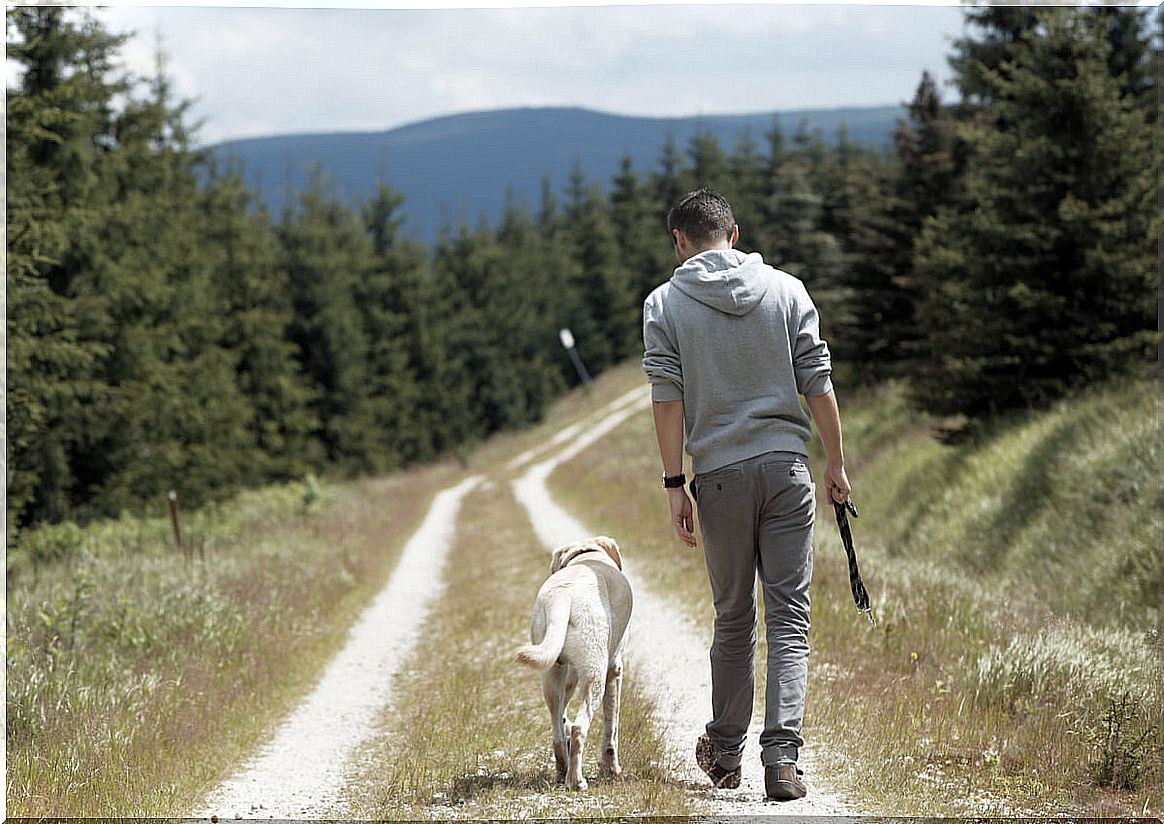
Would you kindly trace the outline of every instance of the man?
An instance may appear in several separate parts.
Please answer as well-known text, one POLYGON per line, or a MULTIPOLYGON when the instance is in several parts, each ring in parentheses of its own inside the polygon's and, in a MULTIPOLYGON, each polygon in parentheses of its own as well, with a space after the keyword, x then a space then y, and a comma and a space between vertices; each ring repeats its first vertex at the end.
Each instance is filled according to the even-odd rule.
POLYGON ((824 478, 832 501, 846 501, 851 491, 844 467, 840 419, 831 383, 831 361, 826 343, 820 338, 817 311, 801 281, 764 263, 759 254, 745 254, 733 249, 740 235, 727 200, 715 191, 701 189, 685 196, 670 210, 667 220, 679 264, 670 280, 653 291, 644 303, 644 370, 652 386, 654 418, 673 526, 686 545, 696 547, 692 506, 684 488, 682 447, 691 454, 694 477, 690 488, 698 506, 706 563, 716 611, 712 649, 712 718, 696 746, 696 759, 716 787, 739 787, 742 754, 753 707, 757 572, 763 587, 768 648, 765 724, 760 742, 767 797, 782 800, 801 798, 807 792, 797 767, 806 686, 815 489, 807 465, 806 448, 812 430, 798 398, 804 395, 828 456, 824 478))

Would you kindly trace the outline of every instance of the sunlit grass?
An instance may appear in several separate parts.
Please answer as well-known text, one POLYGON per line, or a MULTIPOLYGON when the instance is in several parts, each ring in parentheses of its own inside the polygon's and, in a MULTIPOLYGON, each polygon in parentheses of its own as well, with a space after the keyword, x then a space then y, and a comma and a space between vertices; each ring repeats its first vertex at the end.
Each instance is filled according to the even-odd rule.
POLYGON ((438 467, 381 481, 320 488, 315 484, 295 484, 241 495, 236 501, 186 516, 184 533, 199 550, 192 558, 172 548, 168 519, 127 518, 78 530, 55 526, 39 536, 41 547, 66 546, 62 559, 33 563, 29 551, 13 553, 7 595, 7 812, 17 816, 186 815, 215 784, 232 773, 273 722, 310 688, 315 676, 336 649, 353 617, 382 585, 436 490, 448 482, 449 468, 438 467))
POLYGON ((689 813, 685 789, 668 779, 662 740, 649 704, 635 684, 633 667, 624 676, 619 750, 625 777, 619 783, 597 778, 602 723, 600 715, 592 726, 583 771, 591 785, 586 793, 572 793, 555 783, 549 721, 538 674, 513 663, 512 652, 528 640, 529 620, 536 591, 549 573, 549 553, 537 543, 526 515, 505 486, 495 485, 466 497, 446 569, 447 588, 440 606, 425 622, 418 642, 394 686, 393 706, 384 713, 377 741, 361 759, 366 764, 348 790, 346 817, 377 819, 486 819, 594 817, 689 813))

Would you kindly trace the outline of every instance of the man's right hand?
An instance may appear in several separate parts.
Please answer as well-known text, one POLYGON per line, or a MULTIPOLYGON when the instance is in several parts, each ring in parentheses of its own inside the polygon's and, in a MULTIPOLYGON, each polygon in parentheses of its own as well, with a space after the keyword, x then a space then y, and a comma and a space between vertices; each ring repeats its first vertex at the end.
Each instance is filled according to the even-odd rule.
POLYGON ((831 502, 842 503, 850 498, 851 488, 844 467, 828 463, 825 470, 825 481, 831 502))
POLYGON ((679 538, 690 547, 696 547, 696 540, 694 534, 693 508, 690 499, 683 487, 667 489, 671 516, 672 524, 679 538))

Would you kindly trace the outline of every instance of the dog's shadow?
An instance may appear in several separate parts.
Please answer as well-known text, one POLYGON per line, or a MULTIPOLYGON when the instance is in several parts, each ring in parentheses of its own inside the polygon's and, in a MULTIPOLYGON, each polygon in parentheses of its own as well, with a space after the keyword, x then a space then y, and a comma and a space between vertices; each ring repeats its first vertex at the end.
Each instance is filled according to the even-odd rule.
POLYGON ((531 768, 510 770, 503 772, 479 772, 454 778, 451 783, 448 792, 449 801, 455 804, 470 801, 481 793, 490 791, 499 786, 521 791, 530 791, 545 792, 555 786, 554 775, 552 771, 544 768, 538 769, 531 768))
MULTIPOLYGON (((524 769, 513 769, 502 772, 480 772, 456 777, 451 781, 447 793, 447 803, 458 804, 469 802, 482 793, 486 793, 498 787, 505 788, 515 791, 545 794, 559 790, 565 791, 565 783, 556 780, 554 770, 547 768, 528 768, 524 769)), ((598 777, 591 778, 591 785, 611 783, 612 779, 608 776, 598 777)), ((632 777, 624 775, 618 782, 634 781, 632 777)))

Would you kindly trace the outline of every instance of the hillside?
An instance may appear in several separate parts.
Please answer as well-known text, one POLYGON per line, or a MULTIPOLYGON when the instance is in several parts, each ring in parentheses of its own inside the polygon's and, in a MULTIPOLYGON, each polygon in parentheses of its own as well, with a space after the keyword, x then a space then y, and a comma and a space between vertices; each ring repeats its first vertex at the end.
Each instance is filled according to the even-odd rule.
MULTIPOLYGON (((577 163, 589 179, 605 185, 616 172, 622 156, 630 154, 640 175, 653 169, 665 140, 671 135, 681 149, 701 130, 714 133, 728 152, 746 130, 762 151, 765 133, 771 130, 776 113, 680 118, 644 118, 613 115, 576 108, 529 108, 460 114, 427 120, 383 132, 304 134, 231 141, 209 147, 219 159, 236 158, 242 162, 246 179, 277 216, 288 184, 294 189, 303 185, 312 166, 317 163, 335 183, 338 195, 351 202, 371 194, 382 178, 405 195, 406 233, 431 243, 444 220, 475 224, 482 215, 491 221, 500 215, 508 189, 531 210, 537 205, 542 177, 548 176, 559 192, 577 163)), ((810 130, 819 129, 826 140, 834 139, 838 125, 845 124, 853 141, 886 147, 902 107, 885 107, 779 112, 779 124, 786 135, 795 131, 803 118, 810 130)))

